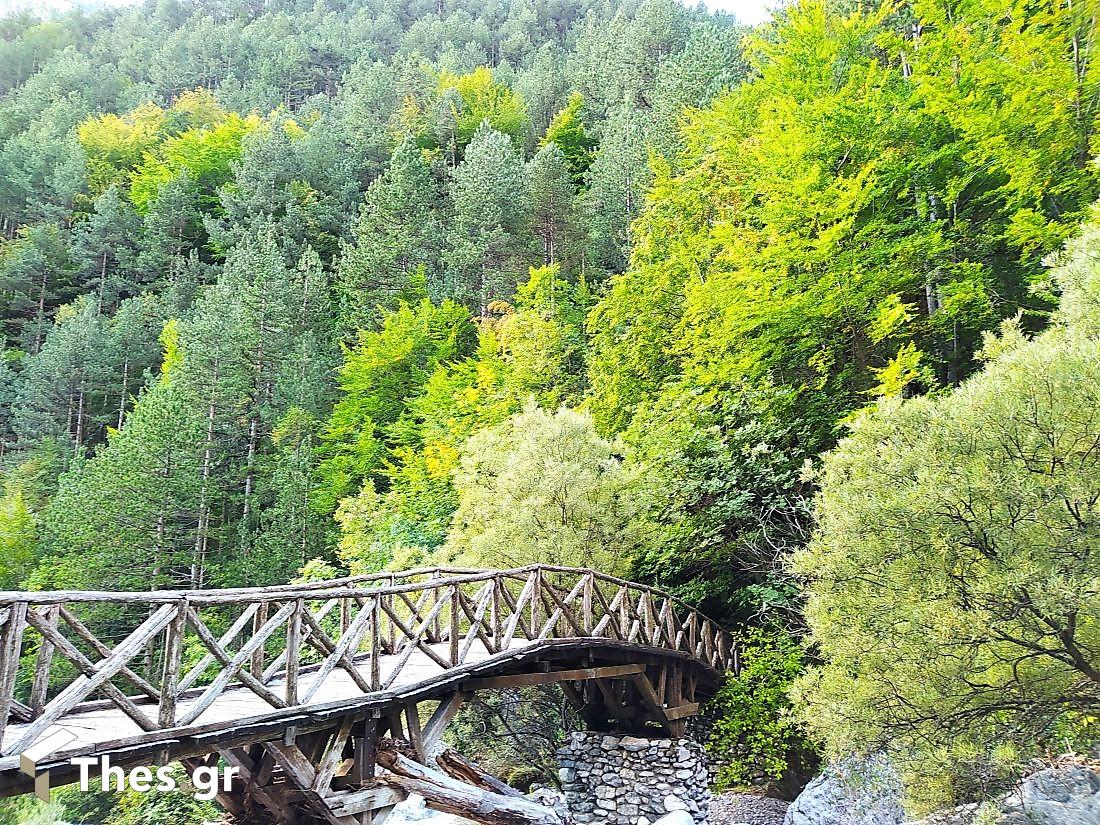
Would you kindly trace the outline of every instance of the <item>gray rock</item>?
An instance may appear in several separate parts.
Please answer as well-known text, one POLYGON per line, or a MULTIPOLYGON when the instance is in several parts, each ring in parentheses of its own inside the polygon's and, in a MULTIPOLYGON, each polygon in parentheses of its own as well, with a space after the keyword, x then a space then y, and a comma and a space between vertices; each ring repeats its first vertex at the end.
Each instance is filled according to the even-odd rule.
POLYGON ((654 825, 694 825, 694 821, 689 813, 680 810, 676 810, 669 813, 655 821, 654 825))
POLYGON ((969 803, 949 810, 937 812, 918 822, 908 823, 906 825, 972 825, 977 814, 982 807, 980 803, 969 803))
POLYGON ((985 803, 969 803, 947 811, 941 811, 907 825, 974 825, 978 821, 998 825, 1100 825, 1100 773, 1089 767, 1071 764, 1045 769, 1024 778, 1015 789, 999 798, 985 803))
POLYGON ((902 786, 897 772, 884 756, 875 756, 867 759, 851 758, 828 766, 822 774, 812 780, 786 811, 783 825, 901 825, 905 820, 901 802, 902 786))
POLYGON ((1015 791, 1008 794, 1001 803, 1002 813, 997 825, 1100 825, 1100 773, 1079 764, 1045 769, 1026 778, 1015 791))
POLYGON ((665 810, 669 812, 687 810, 687 806, 677 795, 669 794, 664 798, 663 803, 665 810))

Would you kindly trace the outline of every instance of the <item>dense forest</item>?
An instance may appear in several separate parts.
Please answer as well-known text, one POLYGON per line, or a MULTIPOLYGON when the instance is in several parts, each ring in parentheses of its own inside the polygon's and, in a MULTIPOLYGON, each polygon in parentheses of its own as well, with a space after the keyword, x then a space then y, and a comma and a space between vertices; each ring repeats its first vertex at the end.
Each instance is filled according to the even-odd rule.
MULTIPOLYGON (((916 809, 976 796, 1039 752, 1095 744, 1100 691, 1100 412, 1100 229, 1089 221, 1100 190, 1100 71, 1095 0, 800 0, 757 29, 669 0, 150 0, 134 8, 0 19, 0 470, 0 587, 129 589, 258 585, 423 564, 518 565, 534 561, 593 566, 668 588, 744 635, 746 667, 711 708, 719 784, 790 789, 825 755, 887 745, 907 769, 916 809)), ((183 803, 153 813, 126 799, 94 815, 113 825, 199 821, 183 803)))

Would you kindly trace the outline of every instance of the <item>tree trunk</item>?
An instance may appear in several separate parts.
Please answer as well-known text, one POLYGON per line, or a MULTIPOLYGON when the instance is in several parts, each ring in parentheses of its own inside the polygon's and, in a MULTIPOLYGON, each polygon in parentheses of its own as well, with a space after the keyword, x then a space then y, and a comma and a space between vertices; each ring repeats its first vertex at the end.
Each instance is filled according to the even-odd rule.
POLYGON ((447 748, 437 756, 436 763, 447 774, 453 778, 486 790, 506 796, 523 798, 523 794, 518 790, 484 771, 481 767, 451 748, 447 748))
POLYGON ((128 358, 124 360, 122 375, 122 385, 120 395, 120 401, 118 415, 118 422, 117 427, 120 431, 122 427, 125 414, 128 389, 128 375, 129 365, 128 358))
POLYGON ((207 500, 211 468, 214 426, 216 419, 216 387, 218 376, 218 366, 215 365, 208 408, 207 428, 203 456, 202 478, 200 490, 199 509, 191 571, 191 588, 199 588, 202 582, 204 562, 207 546, 207 527, 209 520, 207 500))
POLYGON ((376 761, 388 770, 377 779, 380 784, 421 795, 427 805, 435 810, 476 821, 488 825, 568 825, 555 810, 522 797, 507 796, 483 790, 424 766, 398 753, 391 744, 380 747, 376 761))

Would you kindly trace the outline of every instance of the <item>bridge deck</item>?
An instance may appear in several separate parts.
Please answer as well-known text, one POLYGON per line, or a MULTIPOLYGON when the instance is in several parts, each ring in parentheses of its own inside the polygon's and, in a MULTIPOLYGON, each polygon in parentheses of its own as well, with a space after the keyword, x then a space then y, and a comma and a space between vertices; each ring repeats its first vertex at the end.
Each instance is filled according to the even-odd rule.
MULTIPOLYGON (((61 718, 37 738, 43 741, 62 731, 67 735, 56 740, 65 752, 82 750, 94 746, 139 736, 145 732, 119 708, 113 706, 71 713, 61 718)), ((251 720, 270 715, 272 708, 266 701, 246 687, 236 686, 224 691, 193 723, 196 728, 226 724, 245 725, 251 720)), ((400 693, 403 688, 428 682, 449 672, 420 650, 411 653, 388 692, 400 693)), ((311 705, 319 706, 343 700, 367 699, 346 670, 334 669, 325 679, 324 684, 311 701, 311 705)), ((465 663, 475 665, 489 659, 492 653, 478 642, 469 651, 465 663)), ((4 736, 4 745, 18 741, 30 723, 10 725, 4 736)), ((383 673, 389 672, 397 662, 398 654, 380 656, 380 666, 383 673)), ((200 697, 194 696, 189 699, 181 699, 177 707, 180 714, 186 714, 200 697)), ((370 670, 369 660, 358 660, 360 675, 367 676, 370 670)), ((446 656, 447 643, 428 645, 441 656, 446 656)), ((268 685, 276 692, 284 688, 284 680, 278 677, 268 685)), ((513 652, 520 652, 531 643, 520 642, 509 649, 513 652)))

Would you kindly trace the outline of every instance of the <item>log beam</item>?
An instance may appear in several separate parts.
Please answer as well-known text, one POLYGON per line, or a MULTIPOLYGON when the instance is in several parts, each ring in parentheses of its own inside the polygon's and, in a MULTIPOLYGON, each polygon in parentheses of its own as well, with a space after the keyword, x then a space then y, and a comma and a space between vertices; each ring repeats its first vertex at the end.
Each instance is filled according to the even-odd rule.
POLYGON ((457 780, 443 773, 426 767, 402 755, 389 743, 379 749, 378 762, 389 771, 378 778, 379 784, 409 793, 416 793, 422 796, 428 806, 436 810, 476 821, 488 825, 567 825, 555 810, 520 797, 513 797, 487 791, 457 780))
POLYGON ((471 691, 479 690, 524 687, 568 681, 580 681, 631 676, 644 673, 646 665, 640 664, 620 665, 520 674, 468 680, 463 687, 471 691))

